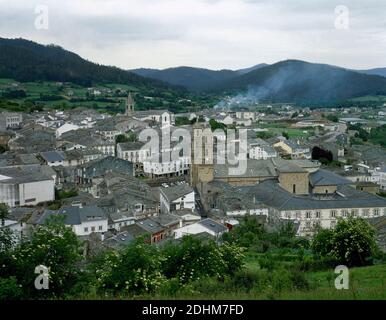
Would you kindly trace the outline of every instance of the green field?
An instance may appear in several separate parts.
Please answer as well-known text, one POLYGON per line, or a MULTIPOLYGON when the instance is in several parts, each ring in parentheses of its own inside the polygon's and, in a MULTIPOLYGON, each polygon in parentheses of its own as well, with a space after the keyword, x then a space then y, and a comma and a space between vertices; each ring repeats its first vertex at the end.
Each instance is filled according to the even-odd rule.
POLYGON ((304 137, 308 137, 314 134, 314 129, 310 128, 291 128, 289 123, 281 122, 277 122, 279 123, 270 123, 258 124, 258 127, 264 129, 268 129, 271 134, 276 135, 280 135, 284 132, 288 133, 289 137, 291 138, 304 137))
POLYGON ((386 102, 386 96, 382 95, 377 95, 379 96, 365 96, 351 99, 351 101, 358 102, 364 102, 368 101, 377 102, 386 102))
POLYGON ((200 96, 191 94, 187 92, 165 89, 161 90, 152 88, 113 83, 100 84, 96 84, 91 88, 84 87, 71 83, 50 82, 46 81, 26 82, 22 83, 11 79, 0 79, 0 108, 12 111, 27 111, 33 105, 38 105, 47 108, 63 109, 79 107, 85 107, 92 108, 102 111, 115 113, 124 111, 124 103, 128 92, 130 91, 136 94, 135 98, 137 110, 155 109, 168 109, 174 112, 185 112, 187 109, 192 111, 213 105, 218 100, 211 96, 200 96), (3 95, 16 91, 21 91, 26 93, 26 97, 7 97, 3 95), (177 101, 182 100, 192 101, 187 104, 182 104, 177 101), (94 90, 99 90, 101 94, 93 95, 94 90))

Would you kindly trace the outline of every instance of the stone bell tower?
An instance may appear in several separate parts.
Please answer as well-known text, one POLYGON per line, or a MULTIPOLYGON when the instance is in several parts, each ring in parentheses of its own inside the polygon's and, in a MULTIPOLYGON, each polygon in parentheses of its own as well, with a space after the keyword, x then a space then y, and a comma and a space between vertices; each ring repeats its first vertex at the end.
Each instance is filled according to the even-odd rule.
POLYGON ((213 135, 209 127, 205 128, 205 126, 201 124, 196 123, 193 127, 193 140, 191 146, 191 157, 190 178, 190 182, 192 187, 196 187, 198 191, 202 194, 206 189, 206 184, 214 180, 213 149, 213 135))
POLYGON ((134 100, 131 94, 131 92, 130 91, 127 98, 125 114, 127 116, 133 116, 134 112, 134 108, 135 104, 134 100))

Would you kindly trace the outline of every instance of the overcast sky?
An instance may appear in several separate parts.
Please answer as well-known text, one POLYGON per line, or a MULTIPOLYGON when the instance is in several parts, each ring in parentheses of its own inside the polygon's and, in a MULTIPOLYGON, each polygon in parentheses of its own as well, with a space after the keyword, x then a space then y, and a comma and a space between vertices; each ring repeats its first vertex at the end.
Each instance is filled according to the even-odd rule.
POLYGON ((0 0, 0 37, 22 37, 46 44, 53 43, 75 52, 92 61, 128 69, 137 67, 160 68, 184 65, 217 69, 234 69, 247 67, 260 63, 272 63, 286 59, 300 59, 312 62, 335 64, 343 67, 361 69, 377 67, 386 67, 386 0, 348 0, 344 1, 322 0, 66 0, 59 1, 43 0, 0 0), (37 5, 46 5, 49 13, 48 29, 35 29, 36 16, 35 9, 37 5), (335 7, 343 5, 349 9, 348 25, 345 13, 335 13, 335 7))

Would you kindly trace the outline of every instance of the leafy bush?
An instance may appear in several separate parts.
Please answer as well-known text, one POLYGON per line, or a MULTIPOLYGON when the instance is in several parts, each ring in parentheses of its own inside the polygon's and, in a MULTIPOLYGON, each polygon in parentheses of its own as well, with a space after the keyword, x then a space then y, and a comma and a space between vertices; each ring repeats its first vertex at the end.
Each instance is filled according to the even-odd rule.
POLYGON ((102 259, 96 265, 97 286, 100 291, 113 293, 134 294, 149 293, 153 292, 160 287, 165 278, 160 273, 162 260, 159 250, 155 247, 138 241, 129 245, 122 250, 105 253, 102 259))
POLYGON ((17 300, 22 299, 23 295, 23 293, 21 287, 17 282, 17 279, 14 277, 11 277, 7 278, 0 278, 0 301, 9 300, 17 300))
POLYGON ((242 267, 244 257, 242 253, 242 249, 234 245, 227 243, 219 247, 212 241, 204 242, 189 236, 185 236, 182 240, 181 244, 170 243, 165 246, 162 251, 164 257, 164 261, 162 265, 163 274, 168 278, 172 278, 177 277, 181 283, 187 283, 202 277, 216 277, 220 278, 233 273, 242 267))

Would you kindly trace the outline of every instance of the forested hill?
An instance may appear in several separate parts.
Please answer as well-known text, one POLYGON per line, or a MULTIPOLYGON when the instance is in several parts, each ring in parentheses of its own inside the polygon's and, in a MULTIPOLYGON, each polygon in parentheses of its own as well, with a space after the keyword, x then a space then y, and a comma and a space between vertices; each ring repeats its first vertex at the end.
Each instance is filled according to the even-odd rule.
POLYGON ((90 86, 94 83, 119 83, 123 84, 162 87, 169 86, 159 81, 142 77, 134 73, 110 66, 105 66, 90 62, 82 58, 76 54, 54 45, 42 45, 29 40, 19 39, 8 39, 0 38, 0 78, 11 78, 21 82, 32 81, 50 81, 71 82, 85 86, 90 86))

